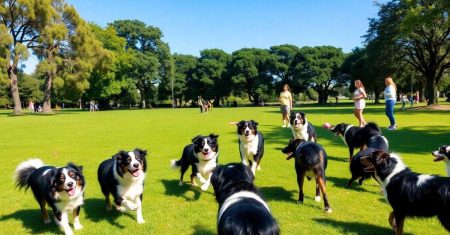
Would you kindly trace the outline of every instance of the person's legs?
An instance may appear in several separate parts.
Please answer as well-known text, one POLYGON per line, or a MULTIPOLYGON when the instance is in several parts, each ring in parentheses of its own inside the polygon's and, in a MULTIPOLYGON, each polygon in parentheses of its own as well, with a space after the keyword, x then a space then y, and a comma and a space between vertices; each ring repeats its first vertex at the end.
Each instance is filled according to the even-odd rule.
POLYGON ((358 119, 359 125, 360 127, 361 125, 361 120, 359 114, 359 112, 357 108, 355 108, 354 111, 354 116, 358 119))
POLYGON ((388 117, 390 121, 390 128, 395 128, 396 124, 394 116, 394 109, 395 101, 393 100, 387 100, 386 103, 386 114, 388 117))
POLYGON ((361 127, 365 126, 366 122, 363 116, 363 109, 358 109, 359 118, 360 122, 360 127, 361 127))

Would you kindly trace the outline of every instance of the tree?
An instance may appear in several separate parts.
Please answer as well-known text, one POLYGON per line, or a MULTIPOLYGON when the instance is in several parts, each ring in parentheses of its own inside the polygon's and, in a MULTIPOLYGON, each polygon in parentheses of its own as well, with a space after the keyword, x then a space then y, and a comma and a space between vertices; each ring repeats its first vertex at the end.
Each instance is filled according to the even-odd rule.
POLYGON ((89 25, 81 18, 73 7, 68 5, 62 1, 55 1, 52 5, 57 15, 42 29, 42 33, 37 42, 30 45, 41 60, 38 66, 37 71, 45 76, 43 108, 44 113, 51 113, 51 100, 52 88, 59 89, 64 89, 66 95, 70 95, 72 99, 76 99, 82 96, 85 90, 89 88, 89 84, 88 80, 93 69, 97 65, 107 64, 109 60, 110 54, 102 48, 102 44, 96 39, 90 30, 89 25))
POLYGON ((172 86, 175 100, 175 105, 182 106, 182 101, 187 99, 187 95, 186 93, 188 89, 187 85, 187 81, 193 79, 193 74, 197 65, 197 58, 191 55, 173 54, 175 74, 174 73, 173 85, 171 80, 166 79, 162 80, 158 87, 158 98, 161 100, 171 97, 172 86))
POLYGON ((300 49, 294 45, 284 44, 286 45, 272 46, 269 51, 269 52, 276 57, 275 63, 271 71, 273 77, 279 84, 280 89, 283 84, 289 84, 291 88, 295 92, 299 92, 302 88, 294 86, 293 80, 294 80, 294 71, 295 66, 294 61, 295 56, 299 53, 300 49))
POLYGON ((18 79, 21 85, 20 95, 23 100, 23 106, 26 107, 26 104, 30 101, 37 102, 43 99, 43 93, 40 88, 42 84, 41 85, 41 81, 32 75, 28 75, 24 73, 19 73, 18 79))
POLYGON ((2 0, 0 7, 0 21, 3 26, 2 32, 4 33, 5 27, 9 33, 5 38, 2 33, 2 39, 3 43, 7 41, 5 48, 4 55, 6 68, 9 80, 10 80, 10 93, 13 100, 14 106, 13 114, 18 115, 22 113, 22 109, 19 92, 19 85, 17 77, 19 70, 18 66, 21 61, 25 60, 28 56, 28 49, 33 44, 37 42, 42 35, 44 29, 57 15, 53 6, 54 2, 58 2, 57 0, 51 1, 37 1, 25 0, 21 1, 11 0, 2 0))
POLYGON ((306 84, 317 92, 319 96, 319 104, 326 104, 328 97, 333 90, 348 83, 348 77, 341 73, 341 67, 344 61, 345 56, 341 49, 331 46, 320 46, 316 47, 302 47, 297 55, 295 59, 296 63, 295 71, 296 77, 296 83, 301 85, 306 84))
POLYGON ((112 26, 108 26, 104 29, 97 25, 91 23, 90 28, 97 40, 101 41, 103 47, 111 55, 110 60, 106 65, 100 64, 94 67, 89 80, 90 84, 89 88, 83 96, 84 100, 98 100, 101 108, 106 109, 110 108, 110 99, 114 100, 115 106, 122 96, 125 96, 130 93, 129 89, 135 89, 135 83, 129 74, 132 68, 132 64, 131 61, 133 60, 132 53, 127 52, 126 48, 126 42, 124 38, 118 36, 116 31, 112 26))
POLYGON ((191 80, 188 80, 188 87, 192 89, 189 94, 189 98, 196 100, 198 95, 208 99, 214 98, 217 105, 223 96, 224 97, 229 95, 231 88, 225 84, 228 77, 226 73, 227 71, 227 66, 231 58, 231 56, 222 50, 218 49, 205 49, 200 52, 200 56, 199 58, 191 80))
POLYGON ((270 54, 268 50, 253 48, 246 48, 233 52, 232 59, 230 64, 230 68, 232 72, 232 77, 231 77, 234 87, 234 93, 246 93, 249 97, 249 99, 254 105, 258 105, 263 98, 268 98, 267 96, 273 88, 273 77, 271 71, 274 71, 274 67, 277 58, 274 55, 270 54))
POLYGON ((390 53, 396 56, 397 61, 404 61, 421 73, 425 80, 425 94, 429 105, 437 103, 437 87, 442 79, 448 72, 450 68, 450 62, 449 58, 450 48, 450 22, 448 16, 450 4, 447 0, 396 0, 381 5, 378 14, 378 18, 371 19, 366 40, 369 44, 372 43, 385 44, 382 48, 385 54, 390 53))
POLYGON ((139 89, 141 97, 141 108, 151 107, 150 98, 155 96, 155 94, 148 93, 155 91, 154 85, 159 83, 165 79, 170 81, 174 74, 173 61, 168 44, 162 41, 162 33, 158 27, 148 26, 143 22, 136 20, 119 20, 110 24, 117 32, 118 36, 125 38, 128 51, 132 50, 136 58, 133 62, 136 67, 133 72, 136 83, 136 87, 139 89), (146 66, 150 70, 146 71, 146 66))

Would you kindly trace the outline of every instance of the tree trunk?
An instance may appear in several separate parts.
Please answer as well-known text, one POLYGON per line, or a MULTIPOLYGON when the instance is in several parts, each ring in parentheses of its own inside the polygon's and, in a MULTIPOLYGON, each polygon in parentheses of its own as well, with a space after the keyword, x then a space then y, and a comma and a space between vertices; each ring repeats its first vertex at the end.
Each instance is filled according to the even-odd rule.
POLYGON ((427 105, 430 105, 437 104, 438 99, 437 94, 436 78, 430 76, 430 77, 427 78, 427 82, 425 90, 426 98, 428 101, 427 105))
POLYGON ((51 94, 52 80, 52 76, 51 72, 48 72, 47 75, 45 83, 44 92, 44 96, 43 103, 42 112, 47 114, 52 113, 51 104, 51 94))
POLYGON ((13 99, 14 105, 13 114, 16 115, 21 115, 22 113, 22 108, 21 103, 18 86, 17 73, 17 65, 14 64, 8 68, 8 74, 10 81, 10 85, 11 87, 10 92, 13 99))

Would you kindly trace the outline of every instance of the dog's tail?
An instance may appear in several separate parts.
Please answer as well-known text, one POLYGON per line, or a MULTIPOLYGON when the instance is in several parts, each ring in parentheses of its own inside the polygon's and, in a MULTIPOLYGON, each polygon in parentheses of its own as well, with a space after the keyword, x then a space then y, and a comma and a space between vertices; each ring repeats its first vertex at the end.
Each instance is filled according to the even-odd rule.
POLYGON ((171 161, 171 166, 174 170, 175 169, 181 166, 181 159, 179 160, 174 159, 172 160, 171 161))
POLYGON ((34 172, 33 171, 43 166, 44 165, 42 160, 38 159, 31 159, 26 161, 19 164, 16 169, 14 173, 15 183, 16 181, 16 186, 20 188, 26 187, 25 191, 29 186, 28 184, 30 175, 34 172))

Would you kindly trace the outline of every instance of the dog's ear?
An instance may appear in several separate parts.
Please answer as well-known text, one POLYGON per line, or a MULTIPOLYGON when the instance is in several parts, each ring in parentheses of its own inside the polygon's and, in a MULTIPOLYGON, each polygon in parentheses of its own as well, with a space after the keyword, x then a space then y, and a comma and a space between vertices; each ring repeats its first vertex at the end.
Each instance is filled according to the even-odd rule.
POLYGON ((374 151, 371 155, 372 162, 373 160, 376 165, 385 165, 389 162, 390 156, 390 154, 383 151, 374 151))
POLYGON ((121 163, 122 162, 122 158, 121 157, 126 154, 128 154, 123 150, 120 151, 111 158, 115 159, 118 163, 121 163))
POLYGON ((245 123, 244 119, 243 121, 242 119, 241 121, 236 123, 236 126, 239 127, 243 126, 245 123))
POLYGON ((251 119, 251 123, 256 127, 259 125, 256 121, 252 120, 251 119))
POLYGON ((213 139, 217 139, 219 136, 220 135, 215 135, 214 133, 210 133, 209 136, 209 137, 213 139))
POLYGON ((147 150, 144 150, 137 148, 136 147, 134 151, 138 152, 142 157, 148 156, 147 155, 147 150))
POLYGON ((198 140, 202 138, 202 136, 200 135, 195 136, 194 138, 192 138, 191 142, 194 143, 198 140))
POLYGON ((78 166, 71 162, 69 162, 68 165, 69 167, 73 168, 79 172, 82 172, 83 170, 83 166, 78 166))

